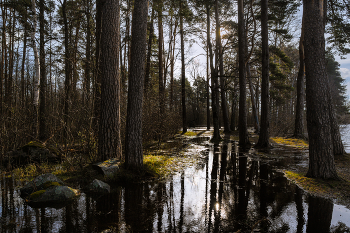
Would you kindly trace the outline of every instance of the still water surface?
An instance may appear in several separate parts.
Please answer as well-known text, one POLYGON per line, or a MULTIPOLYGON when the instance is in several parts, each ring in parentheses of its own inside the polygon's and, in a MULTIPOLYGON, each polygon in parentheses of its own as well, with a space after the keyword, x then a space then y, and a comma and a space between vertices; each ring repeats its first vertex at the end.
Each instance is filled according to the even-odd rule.
MULTIPOLYGON (((209 138, 203 137, 188 142, 187 155, 194 155, 201 158, 200 163, 194 167, 190 167, 162 182, 148 183, 143 183, 117 189, 109 195, 91 197, 84 193, 70 205, 60 209, 48 208, 35 209, 27 206, 19 196, 18 183, 11 178, 1 177, 0 222, 1 232, 100 232, 111 228, 113 232, 264 232, 350 232, 350 210, 329 200, 306 195, 302 190, 289 182, 278 169, 284 166, 306 166, 307 154, 276 150, 272 152, 277 155, 282 154, 281 159, 274 159, 262 161, 255 157, 238 153, 234 142, 229 141, 216 145, 208 143, 209 138)), ((350 134, 347 138, 342 130, 346 146, 350 139, 350 134)))

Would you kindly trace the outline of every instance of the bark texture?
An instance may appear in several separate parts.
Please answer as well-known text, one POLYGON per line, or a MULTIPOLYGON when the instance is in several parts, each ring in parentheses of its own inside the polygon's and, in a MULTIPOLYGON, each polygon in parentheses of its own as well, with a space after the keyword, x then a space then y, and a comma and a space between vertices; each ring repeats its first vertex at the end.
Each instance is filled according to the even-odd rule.
POLYGON ((261 0, 261 9, 262 14, 261 18, 262 32, 262 75, 261 99, 261 125, 258 143, 257 142, 256 148, 269 148, 270 146, 269 140, 270 134, 269 124, 270 120, 269 99, 269 58, 268 35, 268 0, 261 0))
POLYGON ((325 13, 323 9, 323 0, 315 0, 313 1, 303 1, 304 5, 304 37, 306 81, 306 94, 307 116, 307 124, 309 139, 309 169, 306 176, 310 177, 328 179, 339 179, 335 169, 334 156, 331 126, 331 120, 330 113, 332 109, 331 105, 329 87, 329 82, 327 74, 325 56, 324 22, 325 13))
POLYGON ((184 46, 184 38, 183 21, 182 2, 181 0, 180 1, 180 27, 181 47, 181 88, 182 108, 182 114, 183 128, 183 132, 181 133, 186 133, 187 131, 187 126, 186 107, 186 88, 185 69, 185 65, 184 46))
POLYGON ((104 160, 110 158, 117 158, 121 159, 122 156, 120 130, 121 126, 120 119, 120 83, 119 62, 118 58, 119 52, 119 32, 120 34, 119 23, 120 18, 119 11, 119 0, 107 0, 102 3, 101 9, 102 11, 101 26, 102 24, 101 37, 101 69, 102 73, 101 82, 101 116, 99 126, 99 136, 98 155, 101 160, 104 160))
POLYGON ((125 161, 127 166, 135 167, 139 167, 143 166, 142 132, 142 111, 145 70, 146 49, 147 29, 148 0, 140 0, 136 2, 135 0, 132 24, 131 58, 128 92, 127 120, 126 123, 126 143, 125 150, 126 154, 125 161))
POLYGON ((246 73, 245 64, 245 28, 244 17, 243 0, 238 0, 238 21, 239 53, 239 83, 240 87, 239 110, 239 142, 240 150, 245 151, 250 147, 250 144, 247 131, 247 116, 246 93, 246 78, 245 71, 246 73))
POLYGON ((300 65, 297 80, 297 100, 296 107, 295 124, 294 137, 297 138, 305 138, 304 131, 304 103, 305 99, 304 97, 305 93, 304 86, 305 73, 304 58, 304 49, 303 45, 304 35, 303 28, 302 30, 302 34, 300 38, 299 49, 300 65))

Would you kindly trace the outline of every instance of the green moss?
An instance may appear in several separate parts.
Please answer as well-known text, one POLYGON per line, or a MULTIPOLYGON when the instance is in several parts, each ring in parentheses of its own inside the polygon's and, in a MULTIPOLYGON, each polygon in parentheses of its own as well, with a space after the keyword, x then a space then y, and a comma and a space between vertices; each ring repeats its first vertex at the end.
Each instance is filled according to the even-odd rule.
POLYGON ((195 132, 191 131, 188 131, 182 135, 189 136, 197 136, 197 134, 195 132))
POLYGON ((45 148, 45 146, 41 143, 37 141, 31 141, 24 146, 21 148, 30 147, 34 147, 45 148))
POLYGON ((43 188, 46 189, 52 186, 60 186, 62 185, 57 182, 47 181, 49 182, 47 182, 43 184, 43 188))
POLYGON ((29 196, 30 201, 31 200, 35 199, 39 197, 44 193, 47 191, 45 190, 40 190, 38 191, 37 191, 33 193, 29 196))
POLYGON ((308 143, 304 140, 300 139, 289 138, 279 137, 273 137, 275 138, 271 138, 275 143, 285 145, 294 147, 299 148, 306 148, 308 147, 308 143))

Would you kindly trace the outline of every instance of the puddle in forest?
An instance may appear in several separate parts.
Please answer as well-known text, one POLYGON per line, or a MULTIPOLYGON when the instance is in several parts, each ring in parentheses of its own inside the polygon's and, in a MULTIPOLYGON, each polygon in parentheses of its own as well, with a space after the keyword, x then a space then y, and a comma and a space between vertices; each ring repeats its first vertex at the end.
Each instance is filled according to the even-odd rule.
POLYGON ((200 160, 197 166, 190 167, 162 182, 142 183, 121 188, 108 195, 94 197, 83 194, 70 205, 58 210, 51 208, 34 209, 26 205, 19 196, 14 179, 1 177, 0 226, 3 232, 100 232, 106 229, 112 229, 116 232, 237 232, 312 232, 350 232, 350 210, 329 200, 305 195, 303 191, 291 183, 279 172, 275 168, 299 163, 305 160, 302 154, 295 153, 288 156, 284 155, 281 160, 259 161, 242 154, 237 154, 235 148, 232 143, 216 145, 212 145, 208 148, 199 144, 190 148, 189 153, 201 153, 200 160))

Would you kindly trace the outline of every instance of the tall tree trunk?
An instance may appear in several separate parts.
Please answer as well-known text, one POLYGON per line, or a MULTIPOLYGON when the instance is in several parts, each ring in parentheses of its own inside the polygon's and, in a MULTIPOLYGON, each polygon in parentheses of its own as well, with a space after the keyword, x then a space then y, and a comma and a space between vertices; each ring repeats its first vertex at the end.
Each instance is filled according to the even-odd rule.
POLYGON ((313 1, 303 1, 304 27, 304 37, 306 80, 306 94, 307 116, 307 125, 309 137, 309 169, 306 176, 311 177, 329 179, 339 179, 335 169, 333 143, 332 136, 330 111, 332 110, 330 98, 330 93, 328 88, 329 82, 326 69, 325 52, 324 25, 323 23, 326 13, 323 9, 323 0, 317 0, 313 1))
POLYGON ((154 5, 152 5, 151 22, 150 20, 149 29, 149 34, 147 52, 147 58, 145 74, 144 89, 145 94, 146 96, 149 88, 150 74, 151 62, 152 50, 152 46, 154 30, 154 24, 153 26, 154 20, 154 14, 155 10, 154 9, 154 5))
POLYGON ((210 96, 209 85, 210 73, 209 56, 209 41, 207 41, 207 52, 206 56, 207 64, 207 72, 206 89, 206 100, 207 104, 206 108, 207 112, 207 130, 210 130, 210 96))
POLYGON ((165 92, 164 88, 163 61, 163 14, 162 16, 163 8, 163 2, 159 0, 158 3, 158 38, 158 59, 159 83, 158 81, 159 87, 159 116, 160 132, 158 140, 159 139, 160 140, 162 135, 163 129, 163 121, 165 110, 165 97, 164 92, 165 92))
POLYGON ((38 133, 39 140, 43 141, 46 140, 47 136, 46 127, 46 101, 45 97, 46 89, 46 83, 47 81, 46 76, 45 55, 45 21, 44 17, 45 5, 44 0, 40 0, 39 3, 39 9, 40 7, 39 15, 40 29, 39 27, 40 39, 40 93, 39 112, 38 119, 39 125, 38 127, 39 131, 39 135, 38 133))
POLYGON ((101 34, 102 26, 102 0, 96 0, 96 32, 96 43, 95 58, 95 62, 94 83, 94 115, 92 124, 94 133, 96 135, 98 135, 98 127, 100 118, 101 102, 101 71, 102 73, 101 66, 101 40, 102 32, 101 34))
POLYGON ((101 6, 101 11, 102 15, 101 20, 101 69, 102 73, 101 86, 101 116, 99 126, 98 157, 102 160, 110 158, 116 158, 121 159, 122 155, 120 131, 121 127, 120 118, 120 97, 121 91, 120 84, 119 61, 119 36, 120 30, 119 22, 120 18, 119 9, 119 0, 105 0, 101 6))
POLYGON ((270 115, 269 84, 269 56, 268 33, 268 0, 262 0, 261 2, 262 14, 261 18, 262 32, 262 76, 261 99, 261 125, 258 143, 257 142, 256 148, 267 148, 271 147, 269 142, 270 132, 269 126, 270 120, 270 115))
POLYGON ((249 141, 247 129, 247 117, 246 94, 246 78, 245 71, 246 73, 245 64, 245 32, 244 13, 243 0, 238 0, 238 21, 239 53, 239 83, 240 87, 239 110, 239 140, 240 150, 245 151, 251 146, 249 141))
MULTIPOLYGON (((24 24, 23 49, 21 69, 21 93, 20 91, 21 95, 20 96, 22 109, 24 109, 25 105, 25 68, 26 55, 27 47, 27 42, 28 32, 26 24, 24 24)), ((25 15, 25 21, 27 17, 25 15)), ((0 84, 1 86, 1 82, 0 84)), ((1 96, 1 92, 0 94, 1 96)), ((1 115, 1 111, 0 113, 1 115)))
POLYGON ((298 75, 297 80, 297 101, 296 105, 295 122, 294 135, 292 135, 296 138, 301 138, 301 139, 305 138, 304 131, 304 102, 305 96, 304 98, 305 93, 304 86, 305 71, 304 60, 304 49, 303 45, 304 35, 304 30, 302 25, 302 31, 299 44, 299 57, 300 63, 298 75))
POLYGON ((184 40, 183 21, 183 17, 182 4, 182 0, 180 0, 180 26, 181 46, 181 87, 182 107, 182 114, 183 132, 181 133, 186 133, 187 131, 187 127, 186 108, 186 90, 185 67, 184 45, 184 40))
POLYGON ((63 115, 64 121, 64 139, 67 147, 68 139, 68 132, 69 128, 68 124, 69 114, 69 103, 70 89, 71 69, 70 53, 69 38, 69 28, 67 16, 67 0, 64 0, 62 5, 62 9, 64 28, 64 36, 65 56, 65 75, 64 88, 65 92, 64 101, 64 111, 63 115))
POLYGON ((246 66, 247 70, 247 76, 249 87, 251 99, 252 107, 252 111, 255 123, 255 128, 257 133, 261 132, 260 131, 260 126, 258 116, 257 108, 256 104, 254 91, 253 86, 251 79, 250 63, 248 61, 246 66))
POLYGON ((7 67, 4 68, 5 59, 6 49, 6 16, 5 12, 6 10, 2 0, 1 2, 2 18, 2 29, 1 54, 0 74, 0 119, 2 123, 4 121, 2 120, 3 114, 3 90, 4 80, 5 78, 4 71, 6 68, 7 67))
POLYGON ((91 29, 92 31, 91 24, 92 19, 91 17, 90 6, 90 2, 89 0, 85 0, 86 8, 86 14, 87 24, 86 43, 86 52, 85 71, 84 90, 84 96, 83 100, 85 104, 83 105, 90 104, 90 94, 91 70, 91 63, 92 65, 91 56, 91 29))
POLYGON ((38 115, 39 99, 39 95, 40 75, 40 64, 38 50, 36 44, 35 36, 36 32, 37 23, 36 4, 35 0, 31 0, 32 6, 32 14, 33 22, 31 35, 32 45, 34 53, 35 70, 34 83, 34 98, 33 102, 34 108, 34 127, 35 131, 33 136, 36 137, 38 132, 37 126, 38 118, 37 120, 38 115))
POLYGON ((215 67, 214 69, 213 57, 213 53, 210 35, 211 32, 210 27, 210 7, 209 2, 206 7, 207 13, 207 41, 209 49, 209 55, 211 75, 211 81, 212 101, 212 105, 213 125, 214 129, 213 136, 213 141, 218 141, 222 138, 220 138, 219 126, 218 107, 217 103, 218 98, 217 83, 217 73, 215 67))
POLYGON ((229 120, 228 113, 227 103, 225 93, 225 80, 224 76, 223 59, 222 43, 221 42, 220 28, 219 11, 218 0, 215 0, 215 10, 216 30, 216 46, 217 54, 216 61, 220 62, 218 67, 217 65, 215 66, 219 68, 220 76, 221 104, 222 114, 224 126, 224 132, 226 133, 230 132, 229 120))
POLYGON ((147 33, 148 0, 140 0, 134 2, 134 8, 132 24, 131 58, 128 92, 128 101, 126 125, 126 145, 125 149, 126 155, 125 160, 126 166, 139 168, 143 166, 142 132, 142 111, 143 93, 145 70, 146 47, 147 33))

